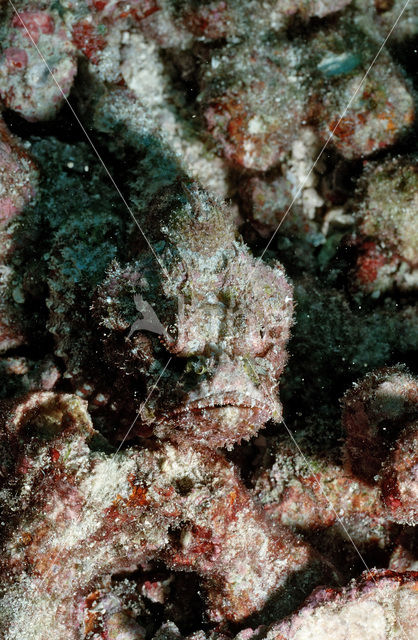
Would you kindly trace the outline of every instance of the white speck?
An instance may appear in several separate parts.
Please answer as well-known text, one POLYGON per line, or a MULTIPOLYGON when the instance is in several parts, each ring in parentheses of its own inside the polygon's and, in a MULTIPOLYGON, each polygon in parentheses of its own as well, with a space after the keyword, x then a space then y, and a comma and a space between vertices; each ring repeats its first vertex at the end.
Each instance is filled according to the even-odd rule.
POLYGON ((180 541, 183 549, 186 549, 190 544, 192 540, 192 535, 190 531, 186 530, 181 532, 180 541))
POLYGON ((262 120, 256 116, 254 116, 249 120, 248 125, 248 132, 251 134, 257 134, 262 133, 264 129, 262 120))

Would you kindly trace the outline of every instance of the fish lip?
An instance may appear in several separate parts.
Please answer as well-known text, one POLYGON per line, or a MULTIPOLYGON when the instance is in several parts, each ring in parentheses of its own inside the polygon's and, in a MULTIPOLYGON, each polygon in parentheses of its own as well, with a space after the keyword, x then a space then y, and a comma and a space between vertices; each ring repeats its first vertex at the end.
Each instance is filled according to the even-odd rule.
POLYGON ((211 394, 182 404, 171 411, 172 414, 177 415, 205 410, 213 410, 221 408, 233 407, 247 409, 269 413, 271 413, 271 408, 268 403, 243 393, 229 392, 222 394, 211 394))

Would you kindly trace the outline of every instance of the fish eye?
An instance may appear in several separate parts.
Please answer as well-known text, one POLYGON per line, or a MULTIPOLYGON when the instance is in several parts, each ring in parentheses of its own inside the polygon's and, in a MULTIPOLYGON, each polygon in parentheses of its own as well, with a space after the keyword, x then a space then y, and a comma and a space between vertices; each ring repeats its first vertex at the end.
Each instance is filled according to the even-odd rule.
POLYGON ((167 331, 171 338, 176 339, 178 336, 178 329, 177 325, 171 324, 167 326, 167 331))

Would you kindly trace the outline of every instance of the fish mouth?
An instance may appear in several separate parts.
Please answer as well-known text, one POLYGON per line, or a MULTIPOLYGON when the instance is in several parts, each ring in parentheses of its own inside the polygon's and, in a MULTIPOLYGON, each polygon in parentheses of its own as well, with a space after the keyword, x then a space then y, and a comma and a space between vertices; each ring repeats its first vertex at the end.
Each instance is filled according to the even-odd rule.
POLYGON ((165 437, 168 433, 171 438, 183 438, 179 434, 184 431, 188 433, 201 444, 212 448, 223 447, 229 448, 242 439, 250 439, 271 419, 275 416, 281 414, 281 405, 275 403, 268 398, 242 392, 225 392, 185 398, 181 403, 166 411, 164 416, 160 416, 157 420, 155 433, 165 437))
POLYGON ((213 394, 187 401, 172 410, 171 413, 177 416, 193 413, 200 413, 210 411, 217 411, 230 408, 241 409, 249 413, 268 415, 272 414, 272 407, 270 403, 264 402, 259 398, 255 398, 243 393, 227 392, 221 395, 219 394, 213 394))

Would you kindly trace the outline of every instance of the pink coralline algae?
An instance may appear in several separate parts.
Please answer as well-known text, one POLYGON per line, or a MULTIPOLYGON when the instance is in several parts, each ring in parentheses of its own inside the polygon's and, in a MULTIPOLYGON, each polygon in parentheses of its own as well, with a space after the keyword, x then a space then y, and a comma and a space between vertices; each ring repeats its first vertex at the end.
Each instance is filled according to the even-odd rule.
POLYGON ((303 531, 307 534, 320 533, 324 544, 329 554, 337 556, 341 548, 341 536, 350 546, 349 536, 359 549, 376 548, 384 549, 389 544, 391 526, 389 518, 382 503, 380 487, 370 485, 344 470, 343 465, 329 455, 329 460, 324 460, 314 456, 304 457, 295 446, 283 441, 279 441, 269 456, 273 461, 258 473, 254 479, 254 497, 262 505, 267 517, 274 521, 290 527, 296 531, 303 531))
MULTIPOLYGON (((294 598, 308 585, 320 580, 326 566, 307 545, 284 529, 269 529, 230 463, 221 456, 203 449, 164 444, 145 449, 131 449, 115 454, 102 454, 84 402, 74 396, 44 392, 30 395, 20 402, 2 405, 3 426, 2 431, 2 494, 7 503, 4 553, 2 559, 3 578, 9 586, 0 606, 2 628, 10 627, 10 638, 41 638, 53 628, 55 638, 77 638, 77 618, 82 598, 93 581, 147 562, 158 557, 171 568, 196 571, 202 578, 206 593, 209 617, 213 620, 241 620, 258 609, 274 594, 278 600, 285 584, 295 576, 294 598), (47 594, 56 589, 60 591, 54 599, 46 599, 47 594)), ((289 586, 284 598, 291 598, 289 586)))
POLYGON ((367 637, 385 640, 409 637, 413 636, 416 622, 414 613, 417 602, 417 572, 401 574, 389 571, 365 573, 360 580, 342 591, 326 589, 316 591, 300 611, 288 620, 272 627, 266 635, 266 639, 285 640, 307 640, 311 638, 324 639, 329 637, 330 630, 335 640, 358 640, 367 637))
POLYGON ((111 67, 115 64, 109 59, 113 56, 118 57, 117 47, 118 43, 118 37, 124 28, 131 23, 138 25, 144 20, 160 10, 159 6, 155 0, 136 0, 130 3, 122 2, 88 0, 87 6, 90 11, 80 19, 76 11, 71 17, 71 24, 72 42, 80 53, 85 56, 90 63, 99 69, 103 68, 106 74, 106 67, 111 67))
MULTIPOLYGON (((11 278, 11 270, 7 263, 13 253, 13 230, 19 215, 27 204, 35 197, 38 178, 36 166, 17 138, 11 134, 0 116, 0 290, 1 294, 0 305, 0 352, 2 353, 23 343, 25 339, 22 330, 17 321, 16 315, 7 303, 6 294, 11 278)), ((19 298, 19 292, 15 290, 15 298, 19 298)))
POLYGON ((347 435, 345 446, 347 458, 347 463, 352 472, 370 482, 374 481, 400 432, 412 422, 416 416, 418 401, 418 381, 403 368, 395 367, 385 369, 370 373, 358 384, 346 393, 343 400, 343 424, 347 435))
MULTIPOLYGON (((415 614, 417 603, 417 588, 418 573, 414 571, 399 573, 392 571, 364 572, 361 578, 342 590, 318 588, 305 602, 298 612, 281 622, 268 627, 246 628, 235 636, 233 640, 249 640, 256 638, 271 640, 326 640, 331 632, 334 640, 362 640, 366 637, 388 640, 394 640, 412 637, 415 627, 415 614)), ((97 592, 90 595, 90 600, 93 604, 87 611, 85 640, 94 637, 102 639, 109 637, 131 637, 139 640, 144 637, 145 629, 134 622, 132 600, 124 603, 118 593, 105 594, 99 599, 101 594, 97 592)), ((184 637, 174 623, 164 623, 152 638, 156 640, 183 640, 184 637)), ((221 633, 207 633, 199 631, 187 636, 187 640, 225 640, 229 637, 221 633)))
POLYGON ((359 223, 359 237, 355 239, 358 246, 359 255, 352 275, 354 287, 365 293, 377 296, 391 288, 403 289, 414 288, 417 280, 418 258, 418 236, 416 224, 416 213, 418 205, 418 170, 416 157, 396 157, 379 164, 371 163, 367 166, 359 188, 357 211, 359 223))
POLYGON ((76 51, 69 38, 64 24, 55 14, 51 15, 50 11, 28 10, 17 14, 11 12, 9 18, 10 22, 1 26, 6 35, 2 43, 2 54, 0 62, 0 97, 6 106, 16 111, 29 121, 49 119, 56 115, 62 104, 64 96, 68 96, 77 70, 76 59, 76 51), (45 59, 54 77, 49 72, 41 55, 45 59), (35 49, 34 44, 38 47, 40 53, 35 49))
MULTIPOLYGON (((342 451, 316 452, 305 455, 297 445, 281 437, 264 455, 264 461, 253 477, 253 494, 271 520, 311 536, 321 531, 321 545, 336 562, 343 540, 355 544, 357 549, 387 549, 396 524, 415 524, 417 517, 418 491, 417 479, 418 459, 416 414, 418 410, 417 381, 402 367, 380 370, 369 375, 343 397, 343 424, 348 434, 342 451)), ((306 440, 301 440, 302 449, 306 450, 306 440)))
POLYGON ((264 171, 282 162, 303 125, 310 124, 315 127, 321 140, 332 145, 346 158, 350 159, 368 155, 397 141, 414 122, 413 97, 400 72, 387 55, 374 65, 363 82, 369 58, 367 51, 374 51, 376 33, 369 37, 364 31, 364 27, 354 15, 351 21, 341 17, 336 30, 335 26, 314 31, 308 41, 304 39, 291 41, 281 38, 271 39, 266 47, 257 42, 234 46, 228 45, 214 53, 202 77, 202 91, 199 97, 208 128, 225 156, 233 165, 264 171))

